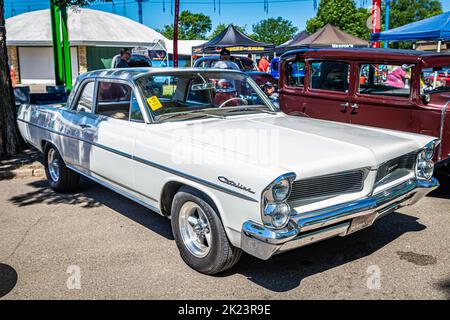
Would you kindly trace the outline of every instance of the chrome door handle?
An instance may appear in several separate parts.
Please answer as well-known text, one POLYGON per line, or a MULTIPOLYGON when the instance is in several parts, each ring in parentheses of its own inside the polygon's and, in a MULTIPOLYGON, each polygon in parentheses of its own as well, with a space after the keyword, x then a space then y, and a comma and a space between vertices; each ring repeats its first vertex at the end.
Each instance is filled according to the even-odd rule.
POLYGON ((342 107, 344 108, 340 111, 343 113, 346 113, 347 111, 348 106, 349 108, 349 103, 348 102, 340 104, 341 108, 342 107))
POLYGON ((356 103, 353 103, 352 106, 353 109, 358 109, 359 107, 360 106, 356 103))

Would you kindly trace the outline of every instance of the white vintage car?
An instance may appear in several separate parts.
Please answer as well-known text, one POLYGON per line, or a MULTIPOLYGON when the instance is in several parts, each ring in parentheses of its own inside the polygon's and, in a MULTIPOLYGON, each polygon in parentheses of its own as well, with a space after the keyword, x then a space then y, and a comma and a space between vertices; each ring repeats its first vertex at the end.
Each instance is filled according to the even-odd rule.
POLYGON ((194 269, 206 274, 214 274, 230 268, 238 261, 242 251, 265 260, 276 254, 336 236, 344 236, 369 226, 377 219, 403 206, 412 205, 439 185, 433 177, 433 154, 438 141, 433 137, 286 115, 276 110, 269 100, 250 77, 241 72, 215 69, 156 69, 128 69, 95 71, 81 75, 66 104, 41 106, 23 105, 18 113, 18 124, 24 139, 44 153, 47 179, 56 192, 69 192, 77 187, 81 174, 171 219, 172 231, 183 260, 194 269))

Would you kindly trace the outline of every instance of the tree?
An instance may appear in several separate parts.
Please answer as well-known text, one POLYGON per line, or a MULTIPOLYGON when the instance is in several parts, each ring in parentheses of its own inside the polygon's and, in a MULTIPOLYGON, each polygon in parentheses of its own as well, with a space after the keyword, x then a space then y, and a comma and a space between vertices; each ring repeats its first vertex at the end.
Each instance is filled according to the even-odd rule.
MULTIPOLYGON (((390 24, 389 29, 396 28, 407 24, 425 19, 433 16, 442 13, 442 3, 438 0, 399 0, 395 1, 391 1, 390 10, 390 24)), ((385 15, 382 15, 382 30, 384 30, 385 15)), ((385 3, 383 2, 382 8, 382 12, 385 12, 385 3)))
POLYGON ((4 8, 4 0, 0 0, 0 155, 10 155, 15 154, 21 151, 21 141, 16 122, 16 117, 15 102, 9 68, 6 43, 6 34, 4 8))
POLYGON ((367 26, 367 22, 371 15, 370 10, 363 8, 357 8, 354 0, 321 0, 318 9, 316 17, 307 20, 306 27, 306 31, 312 34, 329 23, 348 33, 360 38, 367 40, 370 35, 370 31, 367 26))
MULTIPOLYGON (((206 34, 210 31, 212 27, 212 23, 210 17, 205 15, 201 13, 192 13, 187 10, 181 12, 179 19, 179 29, 178 39, 185 40, 206 39, 206 34)), ((172 39, 173 37, 173 25, 165 25, 160 32, 167 38, 172 39)))
POLYGON ((270 18, 263 20, 256 24, 252 26, 253 32, 254 34, 250 36, 255 40, 270 43, 277 45, 281 44, 287 41, 293 37, 298 30, 293 24, 290 20, 283 19, 281 16, 277 18, 270 18))
MULTIPOLYGON (((208 40, 210 40, 217 36, 218 35, 228 27, 228 26, 222 23, 219 23, 213 31, 208 37, 208 40)), ((237 30, 245 34, 246 34, 246 25, 244 26, 233 25, 237 30)))

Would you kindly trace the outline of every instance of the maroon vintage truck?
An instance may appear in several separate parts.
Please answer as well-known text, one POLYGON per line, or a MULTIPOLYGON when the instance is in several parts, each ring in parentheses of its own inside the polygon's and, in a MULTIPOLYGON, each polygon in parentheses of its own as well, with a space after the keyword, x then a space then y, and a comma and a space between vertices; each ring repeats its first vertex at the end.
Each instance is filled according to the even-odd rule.
POLYGON ((279 86, 280 86, 280 107, 285 113, 304 115, 315 118, 414 132, 438 137, 442 141, 436 156, 437 166, 450 166, 450 55, 409 50, 358 48, 360 49, 302 49, 286 52, 281 58, 279 86))

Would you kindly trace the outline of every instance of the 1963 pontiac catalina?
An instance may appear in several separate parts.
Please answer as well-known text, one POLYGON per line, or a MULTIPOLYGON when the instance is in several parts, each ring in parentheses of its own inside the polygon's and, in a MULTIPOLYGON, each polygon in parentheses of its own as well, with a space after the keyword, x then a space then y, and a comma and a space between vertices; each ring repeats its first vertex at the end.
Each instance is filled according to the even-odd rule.
POLYGON ((23 105, 19 111, 18 124, 24 138, 44 153, 47 179, 56 192, 69 192, 77 187, 81 174, 171 219, 172 231, 183 260, 191 267, 203 273, 214 274, 230 268, 238 261, 242 250, 263 260, 282 252, 336 236, 344 236, 369 226, 377 219, 403 206, 412 205, 439 185, 433 177, 433 156, 438 140, 427 136, 286 115, 278 112, 252 79, 239 71, 208 69, 155 69, 96 70, 80 76, 66 104, 41 106, 23 105))

